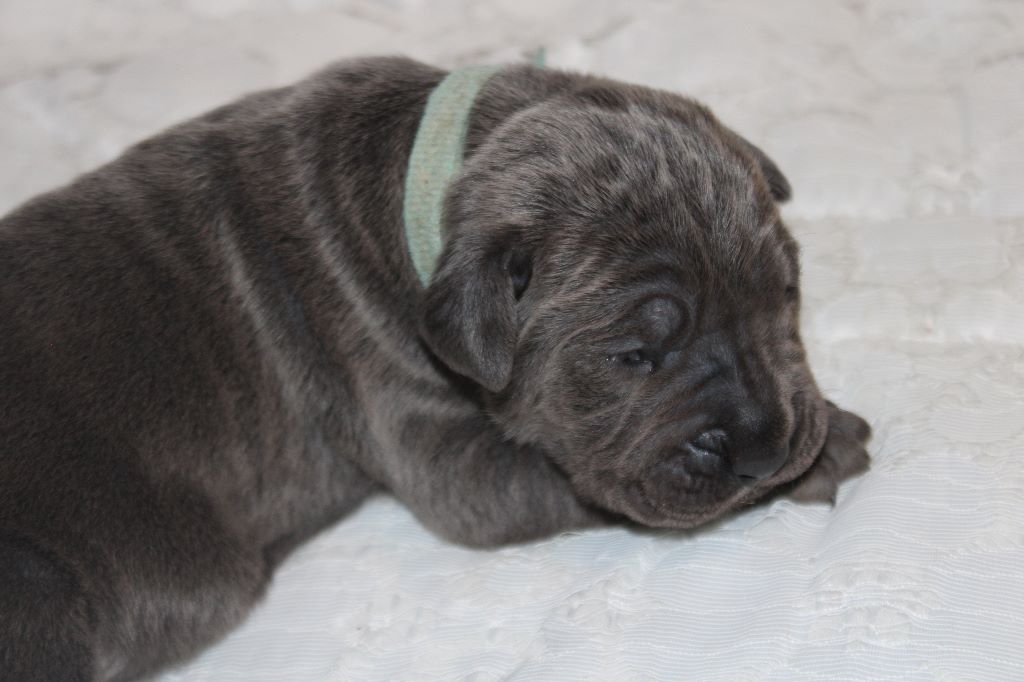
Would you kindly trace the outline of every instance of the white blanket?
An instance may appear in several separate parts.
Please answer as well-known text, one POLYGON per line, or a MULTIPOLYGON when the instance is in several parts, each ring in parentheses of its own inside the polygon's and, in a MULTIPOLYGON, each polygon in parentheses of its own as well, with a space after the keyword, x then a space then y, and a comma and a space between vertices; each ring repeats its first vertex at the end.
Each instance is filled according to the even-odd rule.
POLYGON ((137 16, 132 4, 77 0, 4 0, 0 15, 0 190, 2 208, 110 157, 126 142, 245 90, 290 80, 331 59, 358 53, 404 52, 443 64, 512 58, 545 43, 551 65, 585 69, 694 95, 770 154, 792 180, 796 199, 783 212, 803 246, 804 333, 819 381, 829 397, 867 417, 875 429, 872 471, 844 485, 835 508, 778 501, 690 534, 611 529, 588 531, 496 551, 470 551, 435 540, 398 504, 381 497, 298 551, 278 573, 268 596, 243 627, 192 663, 164 675, 163 680, 521 679, 920 679, 1024 680, 1024 5, 1006 1, 924 0, 620 3, 574 0, 427 3, 421 1, 157 2, 137 16))

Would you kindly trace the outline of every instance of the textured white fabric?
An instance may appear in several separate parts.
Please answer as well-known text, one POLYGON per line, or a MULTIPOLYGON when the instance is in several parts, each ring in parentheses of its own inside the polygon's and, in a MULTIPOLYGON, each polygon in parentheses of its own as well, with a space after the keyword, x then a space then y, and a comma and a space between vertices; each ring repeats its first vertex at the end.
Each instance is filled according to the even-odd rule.
POLYGON ((693 94, 773 156, 792 181, 796 198, 784 211, 803 246, 806 341, 826 394, 867 417, 875 429, 872 471, 843 487, 835 509, 779 501, 690 535, 607 528, 486 553, 449 546, 430 536, 395 502, 379 498, 305 547, 284 565, 266 599, 244 626, 191 664, 165 675, 163 680, 532 679, 911 679, 1024 680, 1024 4, 1004 0, 698 1, 505 0, 494 2, 243 0, 2 0, 0 12, 0 209, 115 155, 129 141, 253 88, 287 82, 336 57, 399 51, 444 65, 519 56, 545 43, 551 65, 580 68, 693 94))

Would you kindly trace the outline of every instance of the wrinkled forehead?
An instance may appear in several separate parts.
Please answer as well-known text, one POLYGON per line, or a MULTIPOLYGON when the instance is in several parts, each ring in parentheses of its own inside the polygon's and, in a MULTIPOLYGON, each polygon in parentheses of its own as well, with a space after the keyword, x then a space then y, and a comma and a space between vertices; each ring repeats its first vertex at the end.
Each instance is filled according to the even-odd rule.
POLYGON ((594 106, 568 106, 556 101, 532 108, 514 117, 496 132, 474 160, 481 170, 491 170, 499 184, 494 190, 501 194, 501 180, 510 190, 504 208, 524 213, 529 220, 540 220, 560 213, 596 222, 610 221, 640 223, 666 212, 685 212, 709 227, 722 230, 741 221, 768 217, 775 211, 769 195, 753 179, 749 160, 737 152, 723 133, 723 128, 709 113, 655 112, 637 104, 610 110, 594 106))
POLYGON ((785 240, 769 240, 731 260, 721 257, 722 251, 718 245, 709 246, 681 240, 672 247, 652 247, 644 238, 613 240, 591 240, 574 245, 564 245, 544 255, 544 260, 551 266, 544 269, 543 277, 549 278, 550 289, 565 306, 578 310, 583 306, 600 318, 620 306, 624 312, 638 302, 664 297, 709 314, 716 310, 730 317, 743 316, 749 312, 775 308, 784 304, 788 287, 796 285, 799 279, 799 266, 792 240, 787 236, 785 240), (714 258, 705 257, 707 252, 716 253, 714 258))
MULTIPOLYGON (((612 108, 558 99, 521 112, 499 127, 471 157, 457 184, 460 203, 452 208, 452 218, 494 225, 514 223, 553 241, 554 250, 577 262, 584 252, 609 259, 644 260, 649 254, 700 277, 720 280, 780 277, 778 270, 796 268, 796 249, 782 224, 766 186, 753 171, 750 159, 736 150, 720 123, 704 109, 681 98, 656 104, 623 100, 612 108)), ((728 283, 733 289, 742 281, 728 283)))

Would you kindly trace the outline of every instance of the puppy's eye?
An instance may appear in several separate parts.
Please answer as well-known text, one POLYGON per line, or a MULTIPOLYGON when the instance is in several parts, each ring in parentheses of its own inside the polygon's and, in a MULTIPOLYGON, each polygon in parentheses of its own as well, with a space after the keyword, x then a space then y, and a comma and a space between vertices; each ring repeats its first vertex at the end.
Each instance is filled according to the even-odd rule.
POLYGON ((790 285, 785 288, 785 298, 787 302, 796 302, 799 298, 799 288, 794 285, 790 285))
POLYGON ((645 349, 640 348, 614 354, 608 358, 616 364, 632 369, 649 373, 654 370, 654 360, 652 355, 645 349))

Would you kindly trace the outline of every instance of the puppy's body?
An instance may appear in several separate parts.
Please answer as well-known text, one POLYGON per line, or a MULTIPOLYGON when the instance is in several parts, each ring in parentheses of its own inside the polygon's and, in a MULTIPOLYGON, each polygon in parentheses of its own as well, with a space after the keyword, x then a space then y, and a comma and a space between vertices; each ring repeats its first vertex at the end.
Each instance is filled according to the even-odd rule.
MULTIPOLYGON (((468 250, 447 245, 435 283, 425 295, 410 261, 401 219, 404 175, 420 116, 443 72, 405 60, 376 59, 338 65, 296 86, 254 95, 141 143, 112 164, 24 205, 0 224, 0 677, 24 679, 129 679, 185 658, 235 625, 260 595, 275 567, 297 544, 352 509, 378 488, 395 493, 431 530, 456 541, 481 545, 523 540, 606 519, 603 509, 655 525, 693 525, 655 499, 658 513, 629 502, 629 492, 597 493, 569 443, 556 442, 527 412, 515 379, 539 363, 529 355, 496 369, 509 332, 489 318, 467 333, 450 318, 472 319, 476 309, 443 287, 468 250)), ((584 77, 522 67, 502 71, 485 86, 474 109, 465 152, 469 158, 521 112, 553 98, 571 96, 596 109, 619 109, 632 98, 662 98, 584 77)), ((764 486, 783 484, 807 470, 821 451, 828 419, 797 429, 789 412, 787 437, 802 453, 764 486)), ((545 285, 536 251, 530 251, 534 279, 525 297, 480 285, 521 322, 542 308, 545 285)), ((449 205, 448 237, 470 230, 460 212, 481 213, 484 200, 457 186, 449 205)), ((754 178, 766 192, 781 181, 767 172, 754 178)), ((763 494, 743 487, 729 502, 763 494)), ((821 408, 815 389, 807 412, 821 408)))
POLYGON ((509 518, 507 527, 485 528, 487 510, 461 508, 459 486, 495 486, 498 468, 456 472, 471 449, 496 459, 504 448, 478 408, 427 355, 416 334, 416 302, 420 288, 403 243, 401 187, 408 156, 427 95, 444 73, 402 60, 346 64, 293 88, 259 94, 166 132, 63 190, 38 198, 5 219, 0 234, 0 417, 0 546, 13 556, 0 564, 7 571, 0 618, 0 670, 26 675, 52 662, 56 680, 75 667, 99 677, 130 677, 186 655, 235 624, 262 590, 273 568, 294 545, 351 509, 381 483, 412 504, 435 530, 467 541, 490 542, 525 538, 570 525, 579 512, 563 481, 557 479, 559 509, 546 509, 544 485, 495 490, 479 502, 499 504, 501 495, 534 495, 542 505, 511 503, 505 508, 534 518, 509 518), (422 466, 453 469, 451 476, 429 476, 413 461, 417 455, 444 455, 422 466), (54 650, 67 646, 66 660, 52 658, 54 650), (60 646, 44 641, 55 632, 60 646))

